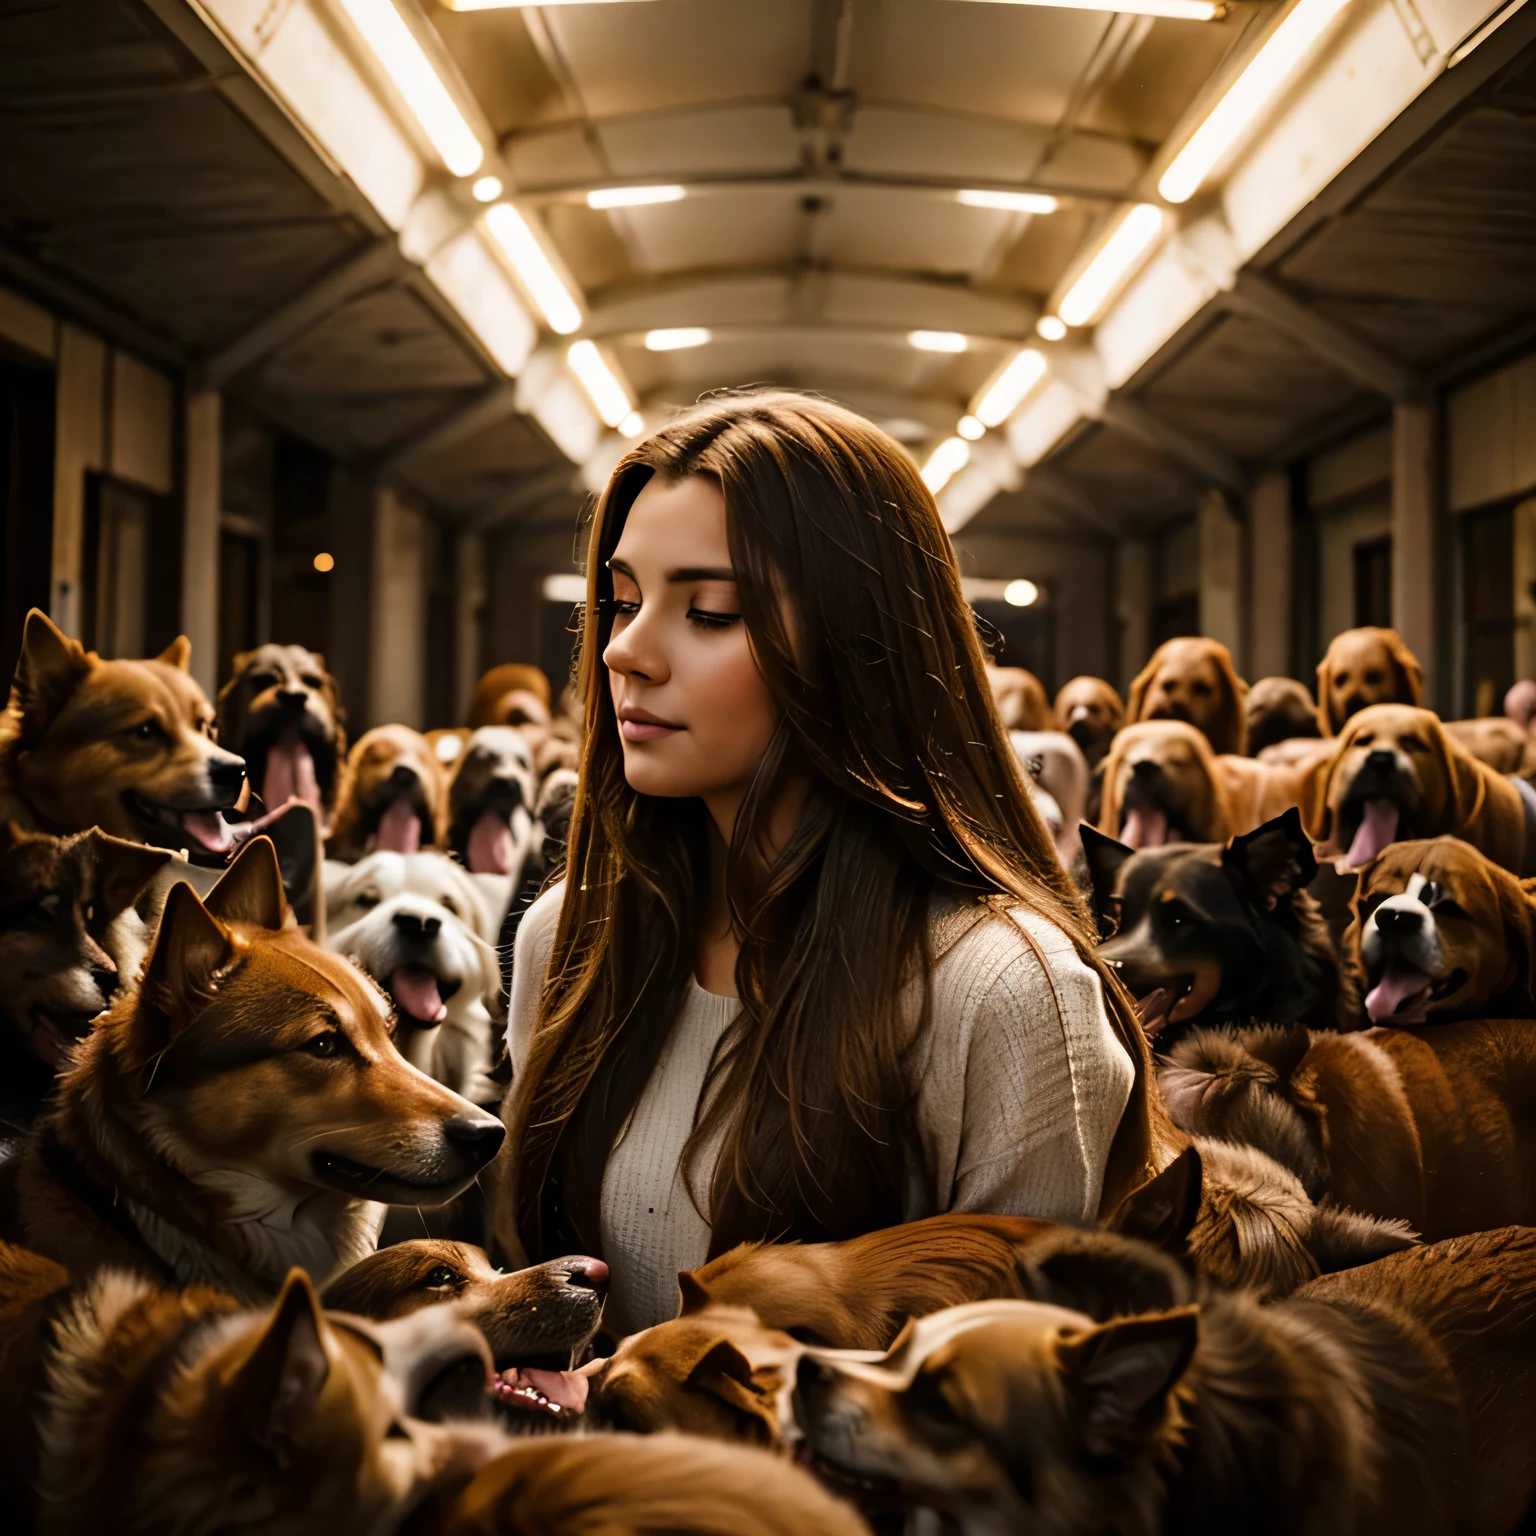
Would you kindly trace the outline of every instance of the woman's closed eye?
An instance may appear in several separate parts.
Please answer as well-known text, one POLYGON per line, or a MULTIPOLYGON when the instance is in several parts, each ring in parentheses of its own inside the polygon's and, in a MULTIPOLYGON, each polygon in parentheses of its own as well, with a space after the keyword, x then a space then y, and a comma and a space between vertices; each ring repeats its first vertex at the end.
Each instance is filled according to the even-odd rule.
POLYGON ((741 620, 740 612, 722 612, 690 607, 687 614, 688 621, 703 630, 723 630, 729 628, 741 620))

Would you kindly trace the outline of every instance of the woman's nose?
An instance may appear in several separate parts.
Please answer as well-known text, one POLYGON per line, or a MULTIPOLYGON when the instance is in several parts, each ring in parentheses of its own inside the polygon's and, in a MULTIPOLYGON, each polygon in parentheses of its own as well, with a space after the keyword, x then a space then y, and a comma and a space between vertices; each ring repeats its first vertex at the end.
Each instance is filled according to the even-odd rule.
POLYGON ((653 683, 664 681, 669 673, 663 650, 657 642, 654 626, 643 606, 622 629, 612 635, 603 655, 604 663, 610 671, 626 676, 640 676, 653 683))

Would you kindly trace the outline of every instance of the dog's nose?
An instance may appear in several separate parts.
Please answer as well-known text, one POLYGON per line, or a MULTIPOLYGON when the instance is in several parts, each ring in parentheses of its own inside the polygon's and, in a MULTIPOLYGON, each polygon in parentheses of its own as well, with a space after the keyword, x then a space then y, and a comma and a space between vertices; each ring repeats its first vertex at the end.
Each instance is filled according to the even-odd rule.
POLYGON ((217 789, 237 792, 246 779, 246 768, 243 759, 232 756, 209 759, 208 771, 211 784, 217 789))
POLYGON ((307 696, 301 691, 286 689, 280 689, 277 696, 278 702, 286 708, 293 710, 302 710, 307 702, 307 696))
POLYGON ((1381 773, 1390 773, 1394 771, 1396 766, 1396 759, 1393 751, 1385 749, 1374 749, 1369 752, 1365 760, 1366 767, 1381 773))
POLYGON ((441 919, 434 917, 424 918, 417 914, 406 912, 400 912, 393 915, 393 923, 406 937, 416 940, 424 940, 434 938, 441 930, 441 919))
POLYGON ((505 1138, 505 1129, 499 1119, 488 1116, 471 1118, 466 1116, 450 1119, 443 1124, 443 1134, 452 1147, 477 1168, 484 1166, 495 1156, 505 1138))
POLYGON ((399 765, 394 768, 390 775, 389 783, 398 788, 409 789, 417 782, 418 776, 413 769, 405 765, 399 765))
POLYGON ((1376 911, 1376 926, 1380 932, 1397 935, 1407 935, 1420 931, 1426 914, 1405 908, 1385 906, 1376 911))
POLYGON ((1142 759, 1132 764, 1132 771, 1135 776, 1143 778, 1149 778, 1155 775, 1159 769, 1157 763, 1150 759, 1142 759))
POLYGON ((609 1268, 605 1262, 588 1256, 575 1256, 560 1261, 560 1267, 566 1271, 569 1285, 593 1290, 600 1293, 606 1291, 609 1275, 609 1268))

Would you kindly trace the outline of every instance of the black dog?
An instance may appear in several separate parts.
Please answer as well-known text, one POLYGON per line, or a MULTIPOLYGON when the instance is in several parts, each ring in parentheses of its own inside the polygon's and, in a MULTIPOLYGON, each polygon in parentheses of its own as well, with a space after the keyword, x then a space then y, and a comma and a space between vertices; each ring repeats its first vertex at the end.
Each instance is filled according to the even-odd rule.
POLYGON ((1252 832, 1222 844, 1178 844, 1136 851, 1084 825, 1082 833, 1101 938, 1100 954, 1117 967, 1130 992, 1140 1001, 1144 1027, 1162 1048, 1198 1024, 1303 1021, 1320 1028, 1338 1028, 1344 986, 1338 953, 1319 908, 1304 889, 1318 870, 1297 810, 1292 808, 1252 832))

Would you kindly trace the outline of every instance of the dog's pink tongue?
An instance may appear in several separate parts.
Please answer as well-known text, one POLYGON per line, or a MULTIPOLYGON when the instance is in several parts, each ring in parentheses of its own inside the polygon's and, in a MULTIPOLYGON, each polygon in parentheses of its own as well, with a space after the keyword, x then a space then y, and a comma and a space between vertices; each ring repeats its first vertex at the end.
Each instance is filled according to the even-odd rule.
POLYGON ((1429 991, 1433 984, 1431 978, 1414 967, 1395 960, 1388 963, 1380 981, 1365 997, 1365 1006, 1372 1023, 1381 1023, 1395 1016, 1399 1009, 1416 1000, 1429 991))
POLYGON ((514 844, 511 828, 506 818, 493 810, 486 810, 470 830, 466 847, 466 855, 470 872, 485 874, 506 875, 511 873, 514 853, 514 844))
POLYGON ((515 1367, 500 1373, 500 1381, 513 1391, 530 1390, 538 1393, 564 1413, 579 1414, 584 1411, 589 1389, 588 1375, 580 1371, 557 1371, 524 1367, 515 1367))
POLYGON ((1396 838, 1399 819, 1399 809, 1389 800, 1374 798, 1364 802, 1362 820, 1343 862, 1350 868, 1357 870, 1373 859, 1396 838))
POLYGON ((446 1007, 441 997, 436 976, 428 968, 417 966, 401 966, 390 977, 389 990, 398 1007, 419 1023, 431 1025, 441 1022, 446 1016, 446 1007))
POLYGON ((1133 809, 1128 813, 1121 831, 1121 841, 1133 849, 1160 847, 1167 843, 1167 819, 1164 811, 1133 809))
POLYGON ((407 854, 418 852, 421 846, 421 821, 405 798, 396 798, 382 815, 378 827, 375 842, 375 849, 407 854))
POLYGON ((204 849, 210 852, 225 852, 233 845, 232 832, 219 812, 184 812, 181 816, 182 829, 193 836, 204 849))
POLYGON ((295 728, 291 727, 283 732, 268 752, 262 788, 262 799, 269 808, 275 809, 295 798, 311 805, 318 813, 320 809, 320 795, 312 755, 295 728))

